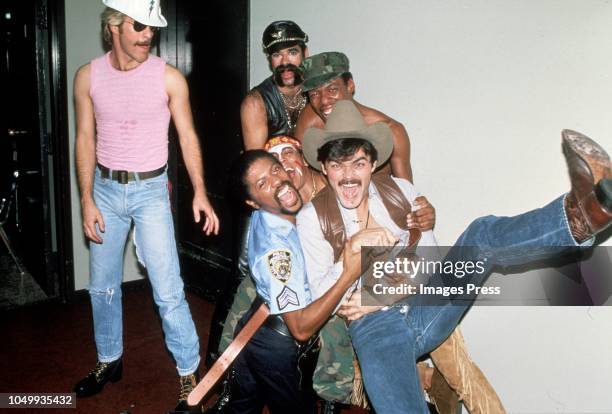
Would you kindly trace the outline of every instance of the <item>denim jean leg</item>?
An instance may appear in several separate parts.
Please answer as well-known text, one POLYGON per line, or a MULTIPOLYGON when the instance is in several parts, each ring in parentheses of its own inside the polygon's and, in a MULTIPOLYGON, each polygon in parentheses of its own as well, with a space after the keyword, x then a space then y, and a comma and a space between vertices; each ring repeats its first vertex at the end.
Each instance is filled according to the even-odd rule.
POLYGON ((376 412, 386 414, 429 413, 418 377, 416 367, 415 343, 417 335, 406 315, 400 308, 392 308, 386 311, 380 311, 365 316, 349 325, 349 331, 354 348, 358 357, 363 376, 365 389, 376 412))
MULTIPOLYGON (((505 217, 489 216, 480 218, 474 221, 459 238, 454 246, 473 246, 486 253, 493 265, 504 266, 513 266, 527 264, 534 261, 551 258, 563 250, 580 246, 573 238, 570 231, 564 207, 565 196, 561 196, 545 206, 513 217, 505 217)), ((592 243, 586 242, 583 246, 588 246, 592 243)))
MULTIPOLYGON (((553 257, 563 250, 577 246, 570 232, 564 210, 564 197, 560 197, 544 207, 513 217, 503 217, 489 216, 476 219, 463 233, 444 259, 446 261, 480 261, 484 259, 484 272, 475 274, 469 282, 481 287, 496 266, 511 266, 524 264, 553 257)), ((448 303, 437 306, 429 306, 427 297, 423 295, 411 298, 408 319, 413 323, 417 336, 414 353, 419 357, 433 350, 451 334, 476 297, 475 293, 473 295, 461 295, 461 302, 448 303)), ((446 275, 436 274, 430 278, 428 286, 465 286, 466 281, 446 275)))
MULTIPOLYGON (((477 219, 468 226, 446 256, 445 261, 484 261, 484 272, 474 274, 468 282, 481 287, 496 266, 504 267, 522 265, 551 258, 568 249, 580 247, 573 238, 569 229, 564 207, 565 196, 561 196, 545 206, 513 217, 486 216, 477 219)), ((443 340, 451 333, 461 316, 477 297, 473 295, 463 295, 461 304, 433 307, 422 306, 419 318, 427 340, 423 340, 423 352, 429 352, 432 346, 437 346, 436 341, 443 340)), ((432 276, 428 285, 433 286, 452 285, 465 286, 466 281, 456 278, 437 274, 432 276)), ((416 296, 410 305, 420 306, 426 298, 416 296)), ((585 242, 582 246, 588 246, 592 242, 585 242)))
POLYGON ((103 240, 101 244, 90 242, 90 283, 88 287, 91 301, 94 326, 94 333, 99 362, 111 362, 121 357, 123 351, 122 340, 122 303, 121 284, 123 276, 123 261, 125 244, 130 227, 131 221, 124 210, 124 187, 107 179, 101 179, 97 170, 94 182, 94 200, 102 215, 105 226, 105 232, 100 234, 103 240))
POLYGON ((188 305, 185 299, 183 280, 180 275, 179 264, 172 217, 170 208, 166 173, 156 178, 130 183, 129 209, 135 224, 135 243, 139 259, 146 269, 153 288, 154 299, 159 308, 167 347, 174 357, 179 375, 188 375, 196 370, 200 362, 199 349, 199 341, 188 305))

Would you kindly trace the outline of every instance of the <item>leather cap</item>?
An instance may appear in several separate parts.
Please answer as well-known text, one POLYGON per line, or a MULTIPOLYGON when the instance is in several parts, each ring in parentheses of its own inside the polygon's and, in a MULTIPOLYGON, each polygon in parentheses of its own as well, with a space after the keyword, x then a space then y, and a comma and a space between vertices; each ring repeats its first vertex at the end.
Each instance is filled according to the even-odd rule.
POLYGON ((270 54, 276 51, 301 42, 304 46, 308 41, 308 36, 295 22, 286 20, 272 22, 264 31, 262 41, 263 50, 266 54, 270 54))

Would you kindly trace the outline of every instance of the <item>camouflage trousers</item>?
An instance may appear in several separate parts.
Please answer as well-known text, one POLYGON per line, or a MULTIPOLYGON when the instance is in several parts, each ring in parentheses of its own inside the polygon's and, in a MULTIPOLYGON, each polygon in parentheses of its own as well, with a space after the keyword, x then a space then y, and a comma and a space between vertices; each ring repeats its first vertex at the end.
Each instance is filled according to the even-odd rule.
POLYGON ((218 349, 219 354, 224 352, 232 341, 234 337, 234 332, 239 321, 250 308, 256 297, 256 288, 251 276, 246 276, 242 281, 238 287, 231 307, 226 318, 220 340, 218 349))

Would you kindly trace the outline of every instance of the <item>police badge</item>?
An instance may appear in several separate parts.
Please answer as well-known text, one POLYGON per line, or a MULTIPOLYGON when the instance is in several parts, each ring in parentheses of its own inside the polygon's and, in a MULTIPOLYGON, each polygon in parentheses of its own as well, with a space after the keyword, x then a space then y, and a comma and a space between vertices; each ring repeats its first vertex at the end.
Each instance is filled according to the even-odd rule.
POLYGON ((289 279, 291 275, 291 252, 287 250, 277 250, 270 252, 267 256, 269 269, 272 276, 281 282, 286 283, 289 279))

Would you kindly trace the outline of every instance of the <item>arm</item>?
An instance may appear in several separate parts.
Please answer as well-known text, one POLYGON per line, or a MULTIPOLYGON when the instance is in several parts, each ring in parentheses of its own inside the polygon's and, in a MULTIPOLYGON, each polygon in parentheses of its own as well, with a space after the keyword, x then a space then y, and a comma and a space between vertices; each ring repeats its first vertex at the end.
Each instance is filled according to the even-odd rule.
POLYGON ((258 149, 263 149, 268 138, 267 114, 263 100, 258 91, 251 91, 244 99, 241 104, 240 112, 243 140, 245 150, 258 149))
POLYGON ((356 101, 354 101, 368 125, 378 122, 385 122, 391 130, 393 138, 393 150, 390 159, 389 164, 391 168, 392 175, 398 178, 402 178, 412 182, 413 178, 410 162, 410 141, 405 127, 400 123, 383 113, 379 111, 361 104, 356 101))
POLYGON ((407 215, 407 226, 410 228, 418 228, 422 231, 434 230, 436 216, 435 213, 435 209, 425 196, 419 196, 412 202, 413 208, 413 212, 407 215))
MULTIPOLYGON (((297 226, 298 234, 304 255, 309 286, 314 299, 323 296, 339 278, 342 273, 344 264, 342 260, 334 263, 334 253, 331 246, 322 233, 316 212, 312 204, 306 204, 299 213, 297 219, 297 226)), ((370 229, 362 229, 350 238, 351 246, 358 251, 362 246, 386 246, 393 245, 398 241, 387 228, 378 227, 370 229)))
POLYGON ((408 228, 417 228, 424 232, 431 231, 435 224, 435 209, 429 202, 426 197, 422 196, 413 184, 407 181, 399 179, 395 179, 395 181, 398 185, 406 198, 412 204, 412 212, 408 214, 406 219, 408 228))
POLYGON ((95 143, 95 124, 93 103, 89 93, 90 87, 90 64, 80 67, 75 76, 74 85, 74 96, 76 120, 76 142, 75 146, 76 164, 76 169, 81 197, 81 203, 84 235, 90 240, 97 243, 104 242, 96 230, 96 224, 101 232, 106 231, 103 218, 93 199, 93 181, 96 162, 95 143))
POLYGON ((204 181, 203 162, 198 138, 194 127, 189 100, 189 94, 187 82, 181 73, 174 67, 166 64, 165 82, 169 100, 169 107, 178 135, 179 143, 190 179, 194 189, 194 196, 192 204, 193 213, 195 222, 199 223, 201 219, 201 212, 204 212, 205 219, 203 229, 206 235, 213 234, 218 234, 219 226, 219 221, 208 199, 204 181))
POLYGON ((400 123, 396 121, 392 121, 389 123, 393 136, 394 148, 390 159, 390 163, 393 175, 399 178, 403 178, 413 183, 413 178, 410 161, 410 141, 405 127, 400 123))
MULTIPOLYGON (((392 120, 389 124, 393 133, 394 147, 390 161, 393 176, 405 179, 412 183, 413 181, 410 159, 410 143, 408 135, 404 126, 399 122, 392 120)), ((407 222, 409 228, 418 228, 422 231, 432 230, 435 225, 435 209, 424 196, 419 196, 410 200, 413 205, 413 212, 407 216, 407 222)))
POLYGON ((344 250, 343 263, 343 270, 337 282, 333 284, 329 290, 322 296, 304 308, 282 314, 283 318, 294 338, 300 341, 305 341, 318 331, 331 315, 346 292, 354 282, 359 278, 361 271, 360 249, 353 249, 348 241, 344 250))
POLYGON ((344 318, 350 321, 359 319, 365 315, 379 310, 383 308, 383 306, 362 305, 361 290, 362 289, 358 289, 346 299, 342 301, 337 313, 344 318))
POLYGON ((361 247, 366 246, 388 246, 396 244, 397 240, 386 228, 363 229, 345 243, 342 260, 342 271, 337 281, 319 298, 305 308, 283 314, 284 319, 293 336, 300 341, 304 341, 317 332, 334 311, 346 292, 361 275, 361 247))

